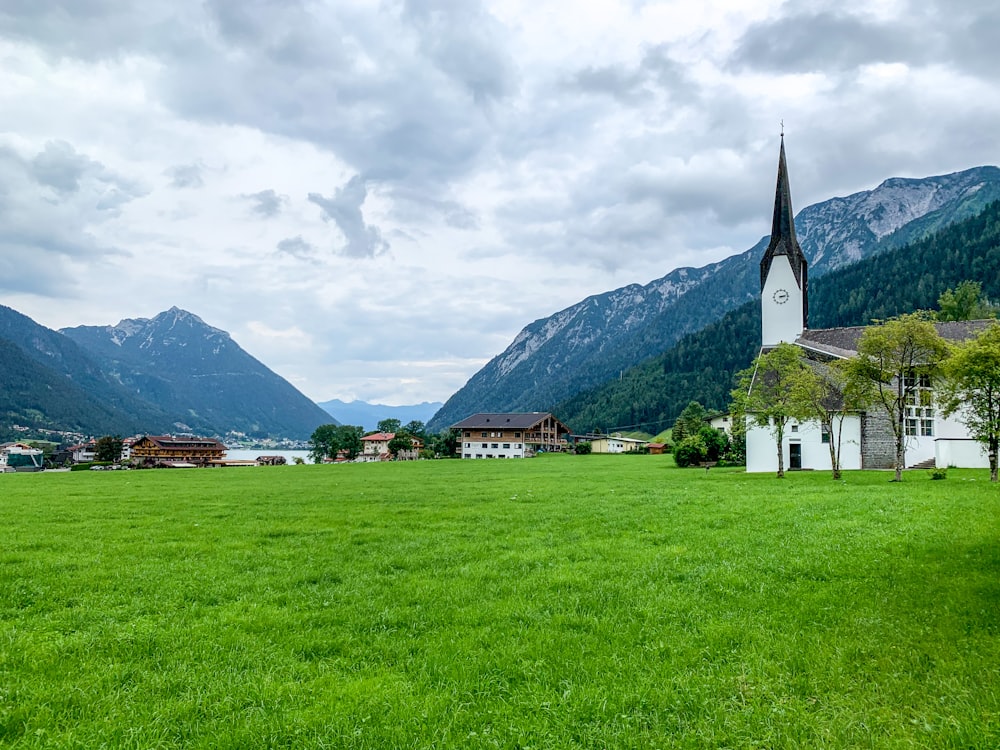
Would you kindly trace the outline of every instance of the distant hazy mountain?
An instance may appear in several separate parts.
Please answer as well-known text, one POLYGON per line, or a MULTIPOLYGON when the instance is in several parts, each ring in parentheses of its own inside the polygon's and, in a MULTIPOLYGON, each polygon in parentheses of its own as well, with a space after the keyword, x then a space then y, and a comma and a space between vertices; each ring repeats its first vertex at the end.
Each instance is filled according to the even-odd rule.
POLYGON ((442 402, 425 402, 414 405, 392 406, 368 403, 363 401, 344 402, 338 399, 319 403, 320 407, 342 424, 363 426, 366 430, 374 430, 378 422, 384 419, 398 418, 403 425, 415 420, 427 423, 441 407, 442 402))
POLYGON ((327 414, 290 384, 243 350, 226 332, 208 325, 194 314, 175 307, 150 319, 126 319, 114 326, 84 326, 62 329, 61 333, 89 353, 105 372, 123 385, 129 392, 165 412, 176 428, 214 435, 236 430, 255 437, 275 436, 306 439, 318 425, 330 422, 327 414))
MULTIPOLYGON (((752 249, 702 268, 681 268, 644 286, 635 284, 589 298, 525 327, 505 351, 496 356, 451 397, 429 423, 431 429, 440 429, 478 411, 544 411, 584 390, 608 381, 642 360, 665 351, 686 334, 697 331, 759 294, 759 260, 769 238, 764 236, 752 249)), ((809 274, 811 279, 868 256, 893 242, 899 246, 975 213, 1000 196, 1000 168, 988 166, 947 175, 917 179, 891 178, 874 189, 808 206, 795 217, 797 236, 810 263, 809 274)), ((762 223, 770 220, 770 200, 762 199, 762 223)), ((795 174, 791 174, 793 200, 795 192, 795 174)))

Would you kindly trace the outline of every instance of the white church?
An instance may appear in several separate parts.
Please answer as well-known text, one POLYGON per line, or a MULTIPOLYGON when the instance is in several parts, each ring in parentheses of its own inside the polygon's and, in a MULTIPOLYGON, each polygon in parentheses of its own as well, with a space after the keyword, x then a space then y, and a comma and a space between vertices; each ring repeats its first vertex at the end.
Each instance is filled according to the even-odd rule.
MULTIPOLYGON (((865 327, 808 329, 808 288, 807 261, 796 239, 784 147, 782 136, 770 243, 760 263, 761 272, 762 352, 785 341, 800 348, 804 356, 822 363, 857 356, 857 346, 865 327)), ((969 437, 959 413, 946 420, 934 407, 932 384, 926 381, 918 384, 906 416, 906 467, 938 467, 989 468, 989 462, 983 445, 969 437)), ((841 469, 892 469, 895 458, 895 441, 885 411, 879 406, 844 418, 841 439, 841 469)), ((786 469, 831 470, 828 436, 815 421, 791 422, 785 428, 782 449, 786 469)), ((747 472, 776 472, 778 467, 775 439, 771 430, 752 424, 748 418, 746 440, 747 472)), ((974 336, 994 321, 964 321, 936 324, 937 332, 947 340, 958 341, 974 336)))

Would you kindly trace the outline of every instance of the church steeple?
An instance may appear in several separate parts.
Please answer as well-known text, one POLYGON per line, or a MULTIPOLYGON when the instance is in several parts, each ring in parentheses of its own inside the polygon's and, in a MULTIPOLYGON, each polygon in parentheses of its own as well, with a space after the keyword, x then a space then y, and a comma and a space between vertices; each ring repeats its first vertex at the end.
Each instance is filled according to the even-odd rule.
POLYGON ((807 261, 797 240, 795 232, 783 136, 782 131, 770 242, 760 263, 763 323, 763 346, 769 346, 781 341, 792 341, 805 329, 807 322, 807 261))

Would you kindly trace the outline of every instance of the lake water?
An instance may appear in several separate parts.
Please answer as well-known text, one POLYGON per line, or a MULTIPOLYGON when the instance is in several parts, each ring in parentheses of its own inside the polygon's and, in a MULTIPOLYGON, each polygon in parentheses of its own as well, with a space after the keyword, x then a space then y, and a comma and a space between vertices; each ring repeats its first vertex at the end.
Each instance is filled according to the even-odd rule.
POLYGON ((307 450, 282 450, 261 448, 259 449, 228 449, 225 457, 229 460, 255 460, 258 456, 267 455, 277 455, 284 456, 288 464, 293 464, 296 457, 300 457, 307 463, 312 463, 307 450))

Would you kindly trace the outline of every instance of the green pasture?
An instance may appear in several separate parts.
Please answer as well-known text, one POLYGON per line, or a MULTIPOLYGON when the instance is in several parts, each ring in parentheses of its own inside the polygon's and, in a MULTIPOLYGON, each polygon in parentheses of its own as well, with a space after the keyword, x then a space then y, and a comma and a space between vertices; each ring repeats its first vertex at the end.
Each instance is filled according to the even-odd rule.
POLYGON ((452 461, 207 470, 0 475, 0 747, 30 748, 1000 748, 1000 491, 983 471, 950 471, 944 482, 915 471, 897 485, 888 473, 793 473, 783 480, 731 470, 678 470, 666 456, 554 456, 518 461, 452 461))

